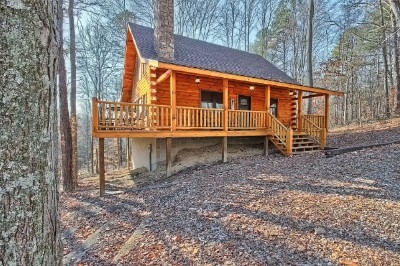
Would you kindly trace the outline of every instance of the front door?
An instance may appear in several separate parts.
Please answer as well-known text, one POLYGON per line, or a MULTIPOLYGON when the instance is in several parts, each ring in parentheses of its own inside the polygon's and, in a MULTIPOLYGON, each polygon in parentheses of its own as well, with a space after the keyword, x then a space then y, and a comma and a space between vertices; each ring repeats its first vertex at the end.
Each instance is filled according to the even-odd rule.
POLYGON ((239 95, 239 110, 251 110, 251 97, 249 96, 245 96, 239 95))

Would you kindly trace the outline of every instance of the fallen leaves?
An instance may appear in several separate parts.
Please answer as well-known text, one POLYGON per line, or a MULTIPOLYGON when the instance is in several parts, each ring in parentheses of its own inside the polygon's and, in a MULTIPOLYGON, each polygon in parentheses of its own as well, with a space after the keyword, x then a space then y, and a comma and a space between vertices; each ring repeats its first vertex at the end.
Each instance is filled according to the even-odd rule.
MULTIPOLYGON (((279 155, 245 157, 223 164, 210 165, 183 172, 167 182, 138 189, 125 188, 123 193, 108 195, 100 199, 93 182, 81 187, 77 192, 62 195, 63 209, 62 217, 64 236, 65 254, 70 253, 106 223, 111 224, 99 232, 98 241, 87 248, 85 255, 72 265, 301 265, 396 265, 400 260, 400 171, 398 164, 400 145, 392 145, 362 152, 344 154, 328 159, 321 154, 311 154, 286 158, 279 155), (125 249, 124 255, 114 260, 119 251, 125 249)), ((358 139, 336 131, 332 141, 344 145, 367 140, 376 133, 357 131, 358 139)), ((390 136, 381 132, 383 136, 390 136)))

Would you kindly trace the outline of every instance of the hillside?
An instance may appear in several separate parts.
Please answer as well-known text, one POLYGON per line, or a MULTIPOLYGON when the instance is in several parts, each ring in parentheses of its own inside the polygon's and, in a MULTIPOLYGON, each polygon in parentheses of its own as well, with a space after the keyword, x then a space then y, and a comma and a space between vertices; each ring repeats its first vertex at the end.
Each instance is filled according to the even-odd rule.
MULTIPOLYGON (((170 179, 135 188, 120 180, 120 184, 108 183, 109 189, 118 188, 120 193, 98 197, 96 178, 84 180, 77 192, 62 196, 63 208, 62 216, 65 263, 69 265, 273 265, 281 264, 307 265, 393 265, 400 261, 400 170, 398 166, 400 155, 400 145, 391 145, 344 154, 327 159, 322 152, 288 158, 276 153, 266 157, 255 155, 232 159, 227 164, 211 163, 181 172, 170 179)), ((335 130, 330 134, 329 146, 344 147, 400 140, 400 119, 395 119, 358 127, 348 127, 335 130)))

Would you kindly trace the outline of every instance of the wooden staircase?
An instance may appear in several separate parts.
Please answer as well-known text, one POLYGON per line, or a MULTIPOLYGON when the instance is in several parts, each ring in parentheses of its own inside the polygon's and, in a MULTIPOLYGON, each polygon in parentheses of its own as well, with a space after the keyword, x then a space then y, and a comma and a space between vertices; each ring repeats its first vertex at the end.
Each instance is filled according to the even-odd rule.
POLYGON ((292 152, 288 154, 287 150, 286 145, 278 138, 274 135, 275 136, 270 136, 269 138, 273 144, 277 147, 280 152, 287 156, 293 155, 297 155, 307 153, 315 152, 321 150, 319 143, 312 139, 308 134, 303 131, 295 131, 293 132, 292 143, 292 152))
POLYGON ((300 118, 300 127, 302 130, 294 130, 290 127, 285 126, 275 117, 269 113, 268 116, 268 121, 271 130, 273 134, 268 137, 271 141, 278 149, 281 152, 286 156, 298 155, 299 154, 314 152, 320 150, 324 148, 326 144, 326 129, 320 127, 312 121, 303 115, 300 118))

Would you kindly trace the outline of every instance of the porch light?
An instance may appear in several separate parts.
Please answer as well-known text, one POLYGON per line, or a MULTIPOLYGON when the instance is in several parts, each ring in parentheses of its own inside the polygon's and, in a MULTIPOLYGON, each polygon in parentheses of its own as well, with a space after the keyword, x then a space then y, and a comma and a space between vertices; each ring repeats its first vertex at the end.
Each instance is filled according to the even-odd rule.
POLYGON ((252 85, 249 87, 250 91, 252 91, 256 88, 252 85))
POLYGON ((200 82, 200 78, 197 76, 195 80, 195 83, 198 85, 200 82))

